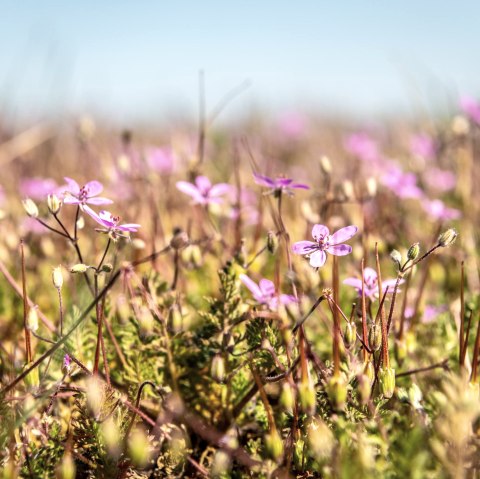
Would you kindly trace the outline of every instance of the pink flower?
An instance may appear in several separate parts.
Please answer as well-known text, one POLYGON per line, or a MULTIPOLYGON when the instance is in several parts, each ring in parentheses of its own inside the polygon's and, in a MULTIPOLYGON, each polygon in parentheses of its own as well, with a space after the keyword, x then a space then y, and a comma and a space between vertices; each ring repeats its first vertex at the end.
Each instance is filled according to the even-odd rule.
POLYGON ((338 256, 342 256, 351 253, 352 247, 342 243, 352 238, 357 233, 358 229, 356 226, 347 226, 330 235, 329 229, 323 225, 317 224, 313 226, 312 235, 315 241, 301 241, 293 244, 292 249, 295 254, 303 255, 309 258, 310 265, 317 268, 322 267, 326 261, 326 252, 338 256))
MULTIPOLYGON (((364 288, 365 296, 369 298, 372 302, 373 301, 378 298, 378 279, 377 272, 373 268, 367 267, 363 271, 364 283, 364 288)), ((352 277, 346 278, 343 282, 343 284, 351 286, 355 288, 360 297, 362 293, 362 279, 352 277)), ((394 287, 396 283, 396 279, 389 279, 382 282, 382 291, 386 292, 385 291, 387 287, 389 288, 388 293, 393 293, 394 287)), ((399 284, 403 283, 402 279, 399 284)))
POLYGON ((277 193, 284 192, 291 196, 293 194, 292 189, 303 189, 307 190, 311 188, 309 186, 301 183, 295 183, 292 179, 280 177, 275 178, 271 178, 260 174, 254 173, 254 180, 256 184, 272 189, 268 193, 277 193))
POLYGON ((80 187, 76 181, 68 177, 64 177, 67 184, 64 190, 64 196, 63 200, 64 204, 78 205, 82 207, 87 204, 98 205, 112 204, 114 202, 109 199, 101 197, 97 197, 103 190, 103 185, 97 181, 91 181, 80 187))
POLYGON ((280 117, 277 124, 281 134, 282 134, 289 139, 293 140, 301 138, 305 131, 307 126, 305 117, 299 113, 295 112, 290 112, 285 114, 280 117))
POLYGON ((114 216, 109 212, 104 210, 100 211, 98 214, 94 211, 88 206, 84 205, 83 207, 84 211, 90 215, 97 223, 104 227, 104 229, 96 229, 96 231, 109 234, 112 239, 115 240, 119 237, 129 237, 126 233, 135 232, 140 228, 140 224, 119 224, 120 220, 120 217, 114 216))
POLYGON ((455 209, 447 207, 444 202, 438 199, 432 200, 426 199, 422 201, 422 207, 429 215, 435 219, 447 221, 457 219, 461 216, 460 210, 455 209))
POLYGON ((175 157, 171 149, 172 148, 166 148, 150 147, 146 149, 145 156, 146 162, 149 167, 153 170, 160 173, 165 174, 172 174, 174 170, 175 162, 175 157))
POLYGON ((431 136, 424 134, 418 134, 411 138, 410 146, 410 150, 413 155, 421 157, 427 159, 431 159, 435 157, 437 152, 437 148, 436 144, 434 140, 431 136))
POLYGON ((480 102, 472 97, 468 96, 463 96, 460 100, 460 107, 464 114, 474 123, 480 126, 480 102))
POLYGON ((377 143, 366 133, 360 132, 358 133, 354 133, 347 137, 344 143, 344 148, 351 154, 366 162, 378 162, 381 158, 377 143))
POLYGON ((198 204, 205 205, 223 202, 222 196, 230 192, 232 187, 225 183, 220 183, 212 185, 209 179, 205 176, 197 176, 195 180, 195 184, 183 181, 180 181, 176 183, 177 188, 184 193, 192 197, 193 201, 193 204, 198 204))
POLYGON ((382 183, 388 188, 401 198, 419 198, 423 197, 423 192, 417 185, 417 178, 415 174, 411 173, 404 173, 397 165, 392 165, 388 171, 382 177, 382 183))
POLYGON ((19 189, 22 196, 31 198, 37 200, 44 200, 48 195, 53 193, 57 193, 58 187, 57 183, 52 178, 45 178, 35 177, 33 178, 28 178, 21 181, 19 189))
POLYGON ((453 189, 456 185, 457 181, 456 175, 452 172, 447 170, 443 170, 438 168, 432 167, 424 174, 424 181, 429 188, 442 192, 448 191, 453 189))
POLYGON ((275 290, 275 287, 273 282, 267 279, 261 279, 258 285, 245 274, 240 274, 239 277, 242 282, 250 291, 253 295, 254 299, 259 303, 267 306, 270 310, 274 310, 278 309, 279 302, 284 305, 295 303, 296 301, 294 296, 282 294, 278 295, 275 290))

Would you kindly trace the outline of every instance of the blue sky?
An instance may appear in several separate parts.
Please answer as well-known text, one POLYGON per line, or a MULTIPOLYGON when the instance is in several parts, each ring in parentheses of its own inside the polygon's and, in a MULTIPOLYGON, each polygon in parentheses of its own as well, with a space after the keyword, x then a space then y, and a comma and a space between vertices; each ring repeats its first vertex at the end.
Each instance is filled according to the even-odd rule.
POLYGON ((302 109, 372 115, 393 111, 412 112, 422 108, 441 111, 453 105, 459 93, 480 94, 480 35, 478 27, 480 4, 477 0, 329 1, 163 1, 104 1, 0 0, 0 99, 9 112, 34 116, 54 112, 98 112, 124 121, 151 116, 160 117, 176 111, 196 117, 198 70, 205 70, 208 104, 212 105, 228 90, 248 78, 252 86, 229 107, 230 114, 261 108, 269 110, 302 109))

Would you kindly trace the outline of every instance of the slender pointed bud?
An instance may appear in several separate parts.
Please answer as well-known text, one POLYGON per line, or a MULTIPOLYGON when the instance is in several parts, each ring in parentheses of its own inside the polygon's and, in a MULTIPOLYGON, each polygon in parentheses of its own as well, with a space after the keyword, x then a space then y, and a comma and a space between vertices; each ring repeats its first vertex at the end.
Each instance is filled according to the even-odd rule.
POLYGON ((39 320, 38 313, 36 305, 35 307, 30 308, 28 313, 27 320, 27 326, 29 330, 35 332, 38 330, 39 324, 39 320))
POLYGON ((216 354, 218 355, 215 355, 212 361, 211 368, 211 375, 214 380, 222 384, 225 378, 225 363, 223 358, 220 354, 216 354))
POLYGON ((104 263, 101 268, 100 271, 100 272, 107 273, 111 273, 113 269, 113 265, 110 263, 104 263))
POLYGON ((71 370, 71 359, 69 355, 67 354, 65 354, 63 359, 62 370, 64 373, 69 374, 71 370))
POLYGON ((171 329, 174 334, 176 334, 182 331, 183 329, 183 317, 177 304, 174 304, 170 310, 169 315, 169 321, 171 329))
POLYGON ((377 190, 377 182, 375 178, 373 177, 369 177, 366 181, 366 187, 367 193, 369 198, 372 198, 376 196, 377 190))
POLYGON ((356 325, 352 322, 348 321, 350 322, 347 322, 344 331, 344 339, 345 345, 348 349, 352 348, 355 344, 356 340, 356 336, 357 330, 356 325))
POLYGON ((410 247, 407 253, 407 258, 412 261, 414 261, 418 256, 420 252, 420 246, 418 242, 410 246, 410 247))
POLYGON ((139 329, 139 334, 141 338, 147 338, 151 336, 154 332, 154 319, 150 310, 147 306, 141 306, 138 311, 137 318, 139 329))
POLYGON ((270 458, 271 458, 275 461, 279 461, 282 457, 284 448, 283 447, 283 442, 281 437, 277 430, 273 430, 273 431, 265 435, 265 448, 270 458))
POLYGON ((371 348, 375 351, 379 350, 382 344, 382 334, 380 325, 373 324, 370 329, 369 334, 369 344, 371 348))
POLYGON ((273 254, 275 253, 278 247, 278 240, 277 236, 273 231, 269 231, 267 237, 267 248, 270 253, 273 254))
POLYGON ((360 374, 357 378, 358 383, 357 388, 357 390, 359 394, 361 404, 365 404, 369 402, 371 392, 371 388, 372 382, 371 382, 369 377, 365 374, 360 374))
POLYGON ((170 245, 173 249, 178 250, 185 248, 188 244, 189 242, 189 238, 186 232, 178 228, 174 228, 174 235, 170 241, 170 245))
POLYGON ((344 195, 347 200, 354 198, 354 188, 353 183, 349 180, 344 180, 342 184, 342 190, 344 195))
POLYGON ((66 451, 61 461, 58 465, 56 471, 56 479, 75 479, 76 475, 76 465, 71 453, 68 451, 66 451))
POLYGON ((329 381, 326 388, 329 398, 332 404, 334 409, 339 411, 344 409, 347 397, 347 385, 343 377, 339 376, 332 376, 329 381))
POLYGON ((52 274, 52 278, 53 284, 56 289, 60 291, 62 288, 64 280, 61 266, 57 266, 59 267, 54 268, 52 274))
POLYGON ((326 156, 322 156, 319 161, 321 170, 326 176, 330 176, 332 172, 332 167, 330 159, 326 156))
POLYGON ((392 260, 397 266, 399 269, 401 266, 402 260, 402 256, 400 252, 399 251, 394 249, 390 254, 390 257, 392 260))
POLYGON ((124 295, 119 295, 116 302, 116 311, 118 315, 120 324, 126 324, 128 321, 130 317, 131 311, 130 305, 128 301, 124 295))
POLYGON ((110 455, 117 459, 121 451, 120 443, 121 433, 112 416, 109 416, 105 421, 100 424, 100 428, 101 436, 110 455))
POLYGON ((310 380, 305 382, 301 382, 298 386, 298 391, 300 404, 301 408, 306 414, 311 415, 315 414, 316 406, 316 394, 315 390, 310 380))
MULTIPOLYGON (((39 371, 38 367, 37 367, 24 377, 24 382, 27 387, 28 390, 34 392, 38 390, 40 382, 39 371)), ((30 367, 32 363, 29 363, 25 364, 24 369, 28 369, 28 367, 30 367)))
POLYGON ((79 264, 76 264, 70 268, 70 272, 75 274, 80 273, 84 273, 87 271, 89 267, 86 265, 81 263, 77 263, 79 264))
POLYGON ((39 216, 39 211, 37 206, 34 201, 29 198, 27 198, 22 201, 22 203, 25 211, 29 217, 36 218, 39 216))
POLYGON ((395 370, 389 367, 387 368, 381 368, 379 372, 379 379, 380 391, 385 398, 389 399, 393 396, 395 389, 395 370))
POLYGON ((49 211, 53 214, 57 214, 60 210, 62 206, 62 203, 58 197, 54 194, 49 194, 47 198, 47 204, 49 211))
POLYGON ((295 402, 295 390, 288 381, 283 383, 282 390, 280 397, 280 404, 287 412, 292 413, 295 402))
POLYGON ((451 228, 441 234, 438 239, 438 245, 441 247, 447 247, 454 243, 458 235, 457 231, 455 229, 451 228))
POLYGON ((368 379, 370 383, 370 387, 372 385, 375 379, 375 368, 372 361, 367 361, 364 366, 364 370, 363 373, 368 379))

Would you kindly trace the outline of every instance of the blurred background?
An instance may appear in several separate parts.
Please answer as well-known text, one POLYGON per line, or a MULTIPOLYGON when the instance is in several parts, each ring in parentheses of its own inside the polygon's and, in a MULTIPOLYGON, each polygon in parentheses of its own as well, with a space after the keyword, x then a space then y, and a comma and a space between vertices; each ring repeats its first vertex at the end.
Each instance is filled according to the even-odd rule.
POLYGON ((225 2, 208 0, 200 2, 110 1, 95 2, 91 0, 79 2, 21 0, 2 0, 0 4, 0 113, 2 121, 21 127, 40 120, 57 120, 88 114, 121 127, 150 122, 168 122, 175 119, 196 121, 198 113, 199 71, 205 71, 205 100, 212 107, 231 89, 243 84, 242 94, 229 104, 223 115, 223 121, 239 120, 256 112, 271 113, 301 111, 327 117, 353 118, 363 122, 392 116, 447 115, 456 110, 460 94, 478 95, 480 37, 478 30, 480 3, 472 0, 444 1, 433 0, 390 2, 262 1, 225 2))

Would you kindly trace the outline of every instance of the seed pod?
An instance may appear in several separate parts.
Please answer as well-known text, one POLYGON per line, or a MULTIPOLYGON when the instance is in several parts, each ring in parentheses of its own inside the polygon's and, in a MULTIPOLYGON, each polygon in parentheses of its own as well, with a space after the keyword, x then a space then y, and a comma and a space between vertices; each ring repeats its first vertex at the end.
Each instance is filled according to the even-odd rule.
POLYGON ((400 268, 402 261, 402 257, 401 253, 397 250, 394 249, 390 254, 390 257, 395 264, 396 264, 398 268, 400 268))
POLYGON ((358 383, 357 388, 360 398, 362 404, 366 404, 369 401, 371 392, 371 388, 372 382, 371 382, 369 377, 365 374, 360 374, 357 378, 358 383))
POLYGON ((265 447, 266 451, 271 458, 275 461, 279 461, 283 454, 283 442, 281 437, 278 432, 275 430, 265 435, 265 447))
POLYGON ((30 331, 36 332, 38 329, 39 325, 39 321, 37 307, 33 307, 29 309, 29 310, 27 318, 27 326, 30 331))
POLYGON ((447 247, 454 243, 458 235, 458 234, 455 229, 451 228, 441 234, 438 239, 438 245, 441 247, 447 247))
POLYGON ((369 344, 371 348, 375 351, 379 350, 382 344, 382 337, 380 325, 373 324, 370 329, 369 334, 369 344))
POLYGON ((273 254, 275 253, 278 247, 278 240, 276 235, 273 231, 269 231, 267 235, 267 248, 270 253, 273 254))
POLYGON ((282 390, 280 397, 280 403, 283 408, 292 414, 295 401, 295 392, 294 388, 287 381, 283 383, 282 390))
POLYGON ((171 329, 174 334, 176 334, 182 331, 183 329, 183 317, 177 304, 174 304, 170 310, 169 317, 169 321, 171 329))
POLYGON ((298 386, 298 391, 301 409, 307 414, 312 415, 315 413, 316 407, 316 393, 314 388, 310 380, 305 382, 301 382, 298 386))
POLYGON ((216 354, 218 355, 215 355, 212 361, 211 368, 211 375, 214 380, 222 384, 225 378, 225 363, 223 358, 220 354, 216 354))
POLYGON ((22 202, 24 209, 28 216, 33 218, 37 218, 39 214, 39 211, 37 205, 29 198, 25 198, 22 202))
POLYGON ((79 264, 76 264, 70 268, 70 272, 75 274, 78 273, 85 273, 88 269, 89 267, 86 265, 81 263, 77 263, 79 264))
POLYGON ((356 325, 352 322, 348 321, 350 322, 347 322, 344 331, 344 338, 345 346, 350 349, 350 348, 354 346, 356 341, 356 331, 357 333, 356 325))
POLYGON ((375 379, 375 369, 373 364, 372 361, 367 361, 364 366, 363 374, 367 377, 370 383, 370 387, 372 385, 375 379))
POLYGON ((106 263, 104 264, 103 264, 100 271, 104 273, 108 273, 112 272, 113 268, 113 265, 110 263, 106 263))
POLYGON ((174 235, 170 241, 170 245, 173 249, 178 250, 179 250, 187 246, 189 242, 189 238, 187 234, 187 233, 180 229, 176 228, 174 231, 174 235))
POLYGON ((61 461, 58 465, 56 471, 56 477, 59 479, 74 479, 76 476, 76 465, 71 453, 68 451, 66 451, 61 461))
POLYGON ((52 274, 52 279, 54 286, 57 290, 61 290, 63 283, 64 279, 63 278, 62 270, 61 266, 57 266, 59 267, 54 268, 52 274))
POLYGON ((418 242, 410 246, 409 250, 408 251, 407 256, 409 260, 413 261, 418 257, 420 250, 420 246, 418 242))
POLYGON ((379 379, 380 391, 385 398, 389 399, 393 396, 395 389, 395 370, 389 367, 387 368, 381 368, 379 372, 379 379))
POLYGON ((141 468, 146 466, 150 458, 150 444, 146 432, 139 428, 137 428, 131 432, 128 441, 128 451, 134 465, 141 468))
POLYGON ((327 384, 326 390, 330 400, 335 410, 344 410, 345 404, 347 397, 347 385, 344 380, 341 376, 332 376, 327 384))

